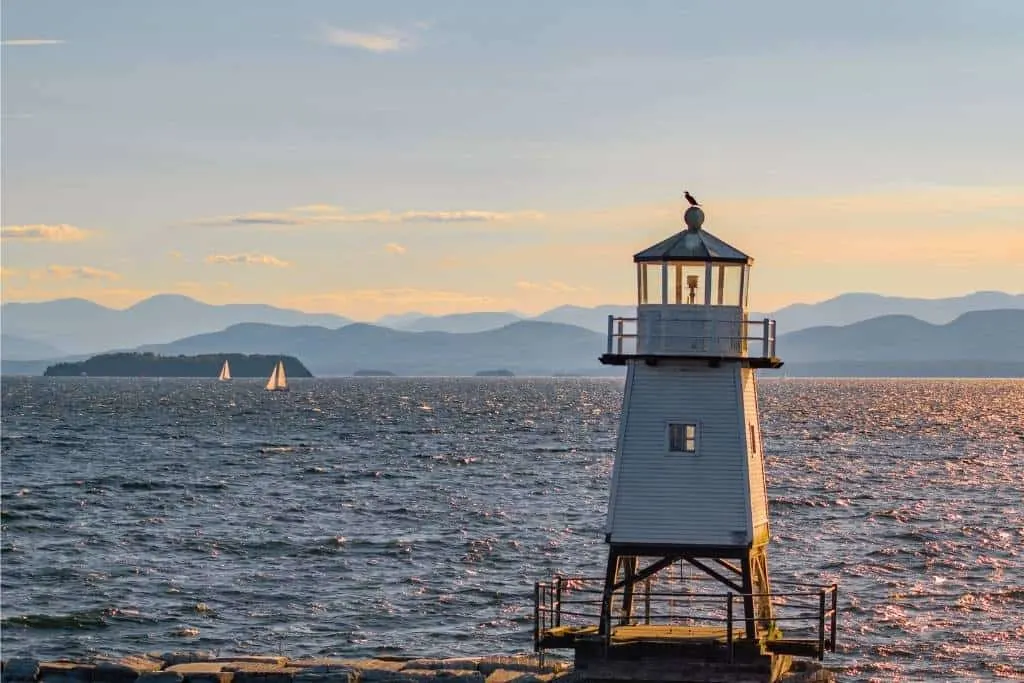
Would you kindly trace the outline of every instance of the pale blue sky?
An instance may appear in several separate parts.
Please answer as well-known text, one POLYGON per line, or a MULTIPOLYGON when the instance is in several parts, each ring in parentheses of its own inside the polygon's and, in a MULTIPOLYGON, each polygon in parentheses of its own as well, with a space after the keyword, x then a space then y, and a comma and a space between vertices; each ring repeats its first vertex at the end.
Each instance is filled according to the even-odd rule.
POLYGON ((1024 2, 913 0, 898 2, 359 2, 239 0, 3 0, 3 243, 4 301, 77 295, 120 306, 156 292, 179 291, 211 302, 260 301, 367 317, 406 310, 542 309, 563 303, 630 302, 631 254, 676 230, 680 192, 687 187, 706 203, 709 230, 759 259, 752 303, 766 309, 855 289, 934 297, 988 288, 1020 292, 1024 278, 1024 2))

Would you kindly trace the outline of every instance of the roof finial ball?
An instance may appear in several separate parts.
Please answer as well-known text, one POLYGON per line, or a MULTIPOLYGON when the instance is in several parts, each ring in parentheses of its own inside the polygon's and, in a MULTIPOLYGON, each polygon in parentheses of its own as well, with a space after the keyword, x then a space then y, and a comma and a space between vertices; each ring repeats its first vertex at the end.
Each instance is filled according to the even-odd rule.
POLYGON ((688 201, 690 205, 684 213, 683 218, 686 225, 689 230, 694 231, 700 230, 705 219, 705 215, 698 202, 687 190, 684 194, 684 198, 688 201))

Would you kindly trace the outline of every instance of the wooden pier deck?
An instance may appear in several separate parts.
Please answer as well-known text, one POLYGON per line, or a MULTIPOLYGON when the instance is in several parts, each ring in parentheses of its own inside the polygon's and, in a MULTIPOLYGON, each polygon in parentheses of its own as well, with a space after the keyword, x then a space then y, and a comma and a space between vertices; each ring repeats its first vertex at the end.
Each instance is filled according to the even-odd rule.
MULTIPOLYGON (((693 626, 639 624, 635 625, 622 625, 613 627, 610 640, 612 645, 640 642, 672 642, 696 644, 701 643, 726 645, 729 641, 727 628, 714 626, 693 626)), ((590 626, 562 626, 545 630, 540 637, 542 648, 572 648, 578 640, 586 640, 599 637, 597 625, 590 626)), ((737 642, 744 639, 745 633, 742 628, 735 628, 733 634, 733 640, 737 642)))
MULTIPOLYGON (((612 647, 642 643, 676 645, 682 648, 705 646, 725 646, 730 644, 727 628, 714 626, 694 626, 638 624, 634 625, 621 625, 613 627, 609 643, 612 647)), ((735 627, 731 642, 734 647, 745 649, 760 649, 763 644, 764 651, 774 654, 782 654, 805 657, 820 657, 822 649, 818 641, 811 639, 781 639, 752 642, 747 640, 744 629, 735 627)), ((597 625, 584 626, 564 626, 548 629, 540 634, 540 649, 574 648, 580 642, 600 639, 597 625)))

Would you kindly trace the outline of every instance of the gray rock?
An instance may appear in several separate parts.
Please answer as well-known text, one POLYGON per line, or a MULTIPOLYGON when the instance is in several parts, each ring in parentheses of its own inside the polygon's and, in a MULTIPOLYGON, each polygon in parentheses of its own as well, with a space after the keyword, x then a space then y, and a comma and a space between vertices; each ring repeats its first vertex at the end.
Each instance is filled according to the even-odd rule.
POLYGON ((486 676, 490 676, 495 671, 501 669, 511 671, 519 671, 537 673, 553 673, 564 672, 570 668, 569 663, 548 657, 542 667, 539 656, 533 655, 525 655, 503 656, 499 655, 486 657, 479 661, 477 668, 486 676))
POLYGON ((162 668, 164 661, 148 657, 130 656, 116 659, 100 659, 95 662, 95 668, 93 672, 93 683, 135 683, 141 674, 158 671, 162 668))
POLYGON ((414 679, 409 676, 403 671, 391 669, 386 669, 371 668, 367 669, 360 669, 358 679, 362 683, 414 683, 414 679))
POLYGON ((363 681, 380 681, 405 680, 391 675, 400 671, 405 665, 405 661, 384 660, 379 658, 369 659, 339 660, 346 661, 348 666, 360 671, 359 679, 363 681))
POLYGON ((519 670, 497 669, 488 675, 486 679, 486 683, 547 683, 553 679, 554 674, 543 674, 519 670))
POLYGON ((219 671, 221 672, 202 671, 204 672, 183 672, 183 683, 232 683, 234 674, 231 672, 219 671))
POLYGON ((35 681, 39 671, 39 661, 33 658, 19 657, 15 657, 3 663, 3 668, 2 679, 3 683, 22 683, 28 681, 35 681))
POLYGON ((469 670, 449 669, 420 669, 406 668, 399 672, 414 683, 485 683, 485 678, 482 673, 474 669, 469 670))
POLYGON ((292 683, 295 674, 302 673, 303 669, 293 666, 285 666, 269 663, 259 663, 255 662, 243 663, 234 662, 225 668, 225 670, 234 672, 233 683, 292 683))
POLYGON ((47 683, 90 683, 95 665, 63 661, 57 662, 40 662, 38 680, 47 683))
POLYGON ((293 676, 293 683, 357 683, 359 674, 354 669, 339 669, 306 670, 293 676))
MULTIPOLYGON (((167 667, 175 665, 199 662, 214 660, 215 656, 212 652, 206 651, 175 651, 160 654, 155 657, 163 661, 167 667)), ((153 652, 149 656, 153 657, 153 652)))
POLYGON ((155 671, 141 674, 137 680, 137 683, 182 683, 184 677, 180 672, 172 671, 155 671))
POLYGON ((406 663, 404 669, 428 669, 467 670, 476 670, 480 662, 479 658, 428 659, 427 659, 413 659, 406 663))
POLYGON ((300 668, 305 672, 320 673, 342 670, 357 671, 359 667, 354 664, 354 660, 341 658, 325 657, 318 657, 314 658, 304 658, 289 660, 286 666, 300 668))

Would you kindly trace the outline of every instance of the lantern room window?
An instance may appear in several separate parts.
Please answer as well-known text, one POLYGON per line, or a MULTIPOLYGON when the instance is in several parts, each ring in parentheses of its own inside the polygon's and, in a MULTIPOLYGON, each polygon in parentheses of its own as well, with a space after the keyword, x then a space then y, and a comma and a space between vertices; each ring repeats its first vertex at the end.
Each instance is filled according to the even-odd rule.
POLYGON ((637 297, 639 305, 658 305, 721 306, 744 307, 749 266, 742 264, 701 262, 667 261, 665 262, 639 263, 637 270, 637 297))
POLYGON ((669 451, 675 453, 696 454, 697 450, 697 425, 693 423, 670 423, 668 426, 668 439, 669 451))

